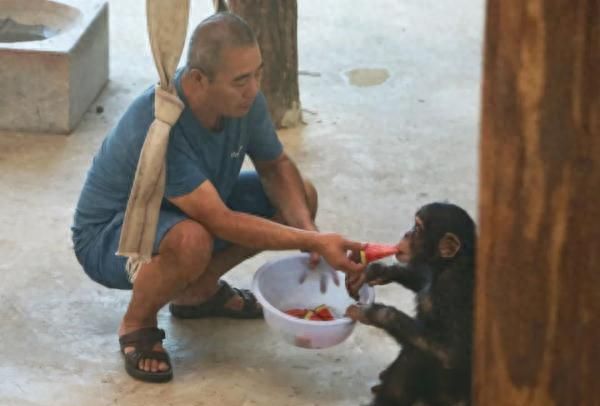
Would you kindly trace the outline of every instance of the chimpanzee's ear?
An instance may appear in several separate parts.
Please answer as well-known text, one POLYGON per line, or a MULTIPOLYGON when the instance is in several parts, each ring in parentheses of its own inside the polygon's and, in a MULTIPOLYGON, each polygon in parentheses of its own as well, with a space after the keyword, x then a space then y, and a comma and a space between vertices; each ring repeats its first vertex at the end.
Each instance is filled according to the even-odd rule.
POLYGON ((446 233, 441 239, 438 246, 439 253, 441 257, 446 258, 451 258, 455 256, 461 247, 461 243, 459 238, 455 234, 451 233, 446 233))

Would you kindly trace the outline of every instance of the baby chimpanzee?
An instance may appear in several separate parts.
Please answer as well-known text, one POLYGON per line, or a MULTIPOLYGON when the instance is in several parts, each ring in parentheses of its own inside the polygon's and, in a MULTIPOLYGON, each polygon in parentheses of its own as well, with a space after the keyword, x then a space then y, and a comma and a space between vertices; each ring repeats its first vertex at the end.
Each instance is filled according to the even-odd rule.
POLYGON ((352 305, 347 310, 347 315, 355 320, 384 329, 402 345, 402 350, 396 360, 380 374, 381 383, 371 389, 375 395, 373 406, 400 406, 418 404, 433 405, 470 405, 473 299, 476 239, 474 222, 464 210, 455 205, 446 203, 433 203, 424 206, 416 214, 414 226, 398 244, 397 260, 408 265, 372 263, 362 274, 347 277, 347 289, 353 297, 362 284, 379 285, 391 282, 397 282, 416 292, 416 318, 411 317, 392 307, 376 303, 369 305, 352 305))

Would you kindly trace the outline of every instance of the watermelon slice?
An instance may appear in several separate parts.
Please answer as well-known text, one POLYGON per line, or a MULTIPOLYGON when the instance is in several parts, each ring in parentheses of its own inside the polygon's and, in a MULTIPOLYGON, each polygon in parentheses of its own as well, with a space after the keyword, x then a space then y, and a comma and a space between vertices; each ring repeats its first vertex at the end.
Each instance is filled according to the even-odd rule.
POLYGON ((321 319, 321 320, 326 321, 334 320, 334 317, 327 305, 322 304, 314 309, 315 314, 321 319))
POLYGON ((287 314, 294 317, 300 318, 304 318, 304 317, 308 311, 307 309, 294 308, 286 311, 284 312, 287 314))
POLYGON ((360 251, 361 257, 361 262, 364 264, 393 255, 398 254, 398 246, 396 245, 385 244, 371 243, 367 243, 364 249, 360 251))
POLYGON ((313 310, 309 310, 304 317, 304 319, 308 320, 317 321, 322 321, 322 320, 313 310))
POLYGON ((313 309, 299 308, 293 308, 285 311, 285 313, 293 317, 307 320, 318 321, 328 321, 336 319, 333 314, 327 305, 322 304, 313 309))

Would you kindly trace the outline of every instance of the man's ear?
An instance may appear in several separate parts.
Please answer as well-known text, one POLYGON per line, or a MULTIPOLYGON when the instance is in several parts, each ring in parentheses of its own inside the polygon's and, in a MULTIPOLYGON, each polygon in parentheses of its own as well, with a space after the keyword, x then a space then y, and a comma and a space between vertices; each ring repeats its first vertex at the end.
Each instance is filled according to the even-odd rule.
POLYGON ((208 84, 209 80, 208 76, 200 69, 195 68, 191 68, 189 72, 190 75, 196 84, 197 85, 203 88, 208 84))
POLYGON ((439 243, 438 247, 439 253, 442 258, 452 258, 457 254, 461 247, 461 243, 459 238, 455 234, 451 233, 446 233, 442 238, 439 243))

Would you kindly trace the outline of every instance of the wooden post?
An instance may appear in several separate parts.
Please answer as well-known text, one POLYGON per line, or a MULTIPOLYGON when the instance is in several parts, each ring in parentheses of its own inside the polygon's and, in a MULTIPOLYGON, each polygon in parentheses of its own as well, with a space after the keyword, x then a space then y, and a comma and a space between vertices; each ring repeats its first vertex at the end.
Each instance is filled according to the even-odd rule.
POLYGON ((228 0, 230 10, 245 19, 255 32, 261 49, 264 63, 264 71, 262 83, 262 90, 268 102, 272 120, 277 128, 286 127, 294 127, 302 122, 301 107, 299 97, 298 73, 297 30, 297 0, 228 0))
POLYGON ((478 252, 474 372, 474 406, 567 406, 600 405, 600 221, 600 0, 488 0, 484 67, 482 131, 480 148, 480 236, 478 252))

